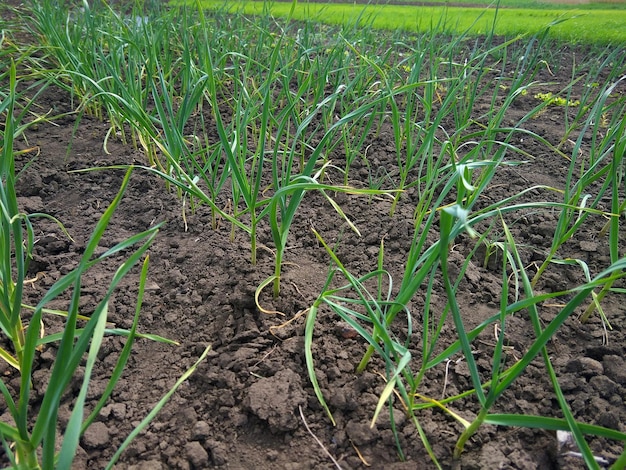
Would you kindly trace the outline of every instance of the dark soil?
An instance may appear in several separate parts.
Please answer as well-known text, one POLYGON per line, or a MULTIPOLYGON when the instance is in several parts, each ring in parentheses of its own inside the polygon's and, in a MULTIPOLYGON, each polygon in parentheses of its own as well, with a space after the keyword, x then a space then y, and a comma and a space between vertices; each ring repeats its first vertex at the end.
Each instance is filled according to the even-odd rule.
MULTIPOLYGON (((338 196, 338 200, 364 236, 358 237, 338 224, 336 213, 320 195, 307 194, 291 234, 280 298, 261 297, 263 307, 283 312, 285 316, 264 314, 255 307, 254 289, 273 272, 272 239, 264 223, 259 240, 270 249, 260 249, 258 265, 251 265, 249 240, 223 222, 213 231, 209 209, 202 207, 182 218, 181 200, 158 179, 137 169, 101 249, 163 221, 167 222, 150 249, 149 283, 139 329, 181 342, 176 347, 145 340, 137 341, 128 369, 95 424, 83 436, 75 468, 102 468, 132 429, 209 344, 213 347, 207 359, 123 455, 118 469, 310 469, 335 468, 313 434, 343 468, 404 469, 433 468, 416 430, 398 403, 394 413, 406 462, 400 460, 388 417, 384 412, 372 430, 369 426, 378 397, 385 385, 380 362, 374 360, 363 374, 353 372, 366 348, 365 342, 343 330, 337 318, 323 310, 318 317, 313 349, 318 377, 337 423, 334 427, 316 400, 305 367, 303 340, 305 312, 319 294, 331 262, 310 231, 311 223, 329 243, 338 242, 338 256, 357 275, 375 269, 380 241, 385 236, 385 266, 399 281, 411 239, 415 193, 405 194, 394 217, 389 216, 390 203, 379 199, 369 202, 358 196, 338 196)), ((19 169, 31 163, 19 180, 19 201, 24 212, 46 212, 61 220, 75 241, 69 241, 51 221, 37 221, 36 255, 29 275, 38 279, 27 286, 27 301, 33 303, 62 275, 74 267, 97 221, 118 190, 124 172, 111 170, 75 173, 71 170, 144 161, 141 153, 113 139, 103 151, 108 125, 85 115, 74 133, 74 116, 27 129, 19 148, 37 147, 37 158, 32 151, 16 158, 19 169)), ((626 315, 622 298, 608 295, 603 304, 612 326, 605 344, 603 323, 596 314, 584 325, 573 315, 548 345, 567 400, 578 420, 622 430, 626 421, 626 315)), ((514 469, 583 468, 581 461, 559 457, 555 435, 545 431, 485 426, 468 442, 460 466, 467 469, 509 468, 514 469)), ((516 144, 534 157, 529 164, 500 170, 484 197, 495 201, 538 183, 562 188, 568 162, 531 139, 516 144)), ((502 278, 498 265, 473 262, 460 286, 458 297, 466 324, 473 325, 498 312, 502 278)), ((534 363, 496 406, 497 412, 561 417, 560 411, 542 362, 534 363)), ((537 212, 520 219, 510 227, 529 265, 539 262, 550 245, 556 217, 552 212, 537 212)), ((417 415, 442 465, 450 469, 453 448, 462 428, 442 411, 432 409, 417 415)), ((596 236, 606 220, 596 216, 566 246, 567 256, 587 260, 593 275, 610 264, 607 244, 596 236)), ((448 383, 444 385, 445 363, 432 373, 419 392, 430 397, 450 396, 471 388, 468 369, 462 361, 449 365, 448 383)), ((110 321, 122 328, 129 327, 134 313, 138 274, 124 282, 111 303, 110 321)), ((116 266, 112 263, 97 267, 84 282, 82 312, 88 315, 102 296, 116 266)), ((107 337, 92 382, 89 399, 96 403, 124 340, 107 337)), ((564 108, 553 105, 526 126, 555 144, 564 133, 564 108)), ((507 337, 511 358, 519 357, 533 338, 529 317, 520 313, 509 320, 507 337)), ((585 282, 582 272, 572 267, 554 266, 542 278, 537 291, 562 290, 585 282)), ((380 168, 394 168, 396 157, 390 130, 384 129, 368 151, 370 162, 380 168)), ((565 49, 558 52, 561 64, 538 79, 553 83, 537 91, 558 91, 569 81, 575 54, 565 49)), ((37 101, 42 110, 71 111, 71 98, 59 89, 48 89, 37 101)), ((41 352, 33 379, 35 392, 41 393, 54 356, 54 346, 41 352)), ((611 461, 624 449, 619 443, 589 438, 595 454, 611 461)), ((452 409, 469 420, 478 410, 475 398, 471 397, 453 403, 452 409)), ((509 118, 512 123, 537 104, 531 93, 519 99, 509 118)), ((488 362, 494 336, 484 335, 474 344, 478 357, 488 362)), ((472 239, 459 238, 451 257, 460 261, 474 248, 472 239)), ((423 300, 418 297, 409 306, 419 328, 423 300)), ((430 308, 439 313, 445 306, 445 293, 441 289, 430 308)), ((456 339, 452 322, 444 328, 442 345, 456 339)), ((542 319, 549 322, 559 306, 541 306, 542 319)), ((71 392, 59 413, 62 425, 68 417, 71 392)), ((13 384, 12 371, 0 362, 5 381, 13 384)), ((528 198, 544 201, 549 195, 536 190, 528 198)), ((421 350, 416 338, 412 353, 418 357, 421 350)), ((0 402, 0 420, 7 410, 0 402)), ((341 153, 331 157, 341 165, 341 153)), ((62 300, 50 307, 64 308, 62 300)))

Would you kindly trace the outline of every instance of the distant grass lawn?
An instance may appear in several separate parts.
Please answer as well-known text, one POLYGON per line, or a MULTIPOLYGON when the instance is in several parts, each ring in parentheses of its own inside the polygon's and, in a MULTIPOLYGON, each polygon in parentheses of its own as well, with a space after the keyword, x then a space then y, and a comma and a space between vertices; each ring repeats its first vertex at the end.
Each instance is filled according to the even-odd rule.
MULTIPOLYGON (((622 0, 609 0, 602 2, 579 3, 574 0, 499 0, 499 6, 509 8, 532 9, 582 9, 586 10, 595 9, 605 9, 610 10, 617 9, 626 10, 626 1, 622 0)), ((419 2, 430 3, 436 3, 444 5, 449 4, 459 5, 464 4, 471 6, 481 5, 485 7, 490 6, 494 2, 483 0, 394 0, 398 2, 415 3, 419 2)))
MULTIPOLYGON (((353 24, 358 21, 363 25, 369 25, 373 28, 394 30, 401 29, 412 32, 429 30, 434 24, 439 29, 452 33, 468 32, 479 35, 487 33, 494 27, 495 7, 478 8, 456 7, 447 7, 444 0, 434 0, 441 2, 443 6, 385 5, 381 4, 371 5, 300 2, 296 5, 293 19, 310 20, 333 24, 353 24)), ((626 9, 624 4, 602 4, 608 9, 597 9, 598 4, 586 5, 559 5, 547 9, 543 3, 540 8, 512 8, 521 4, 536 3, 517 0, 502 0, 501 5, 507 7, 498 9, 494 34, 509 36, 538 33, 552 23, 557 23, 550 29, 550 37, 568 42, 604 44, 626 44, 626 9)), ((252 14, 260 14, 269 9, 272 15, 287 17, 291 8, 292 3, 252 1, 201 0, 202 5, 210 9, 226 9, 252 14)), ((469 0, 453 0, 453 3, 485 3, 469 0)))

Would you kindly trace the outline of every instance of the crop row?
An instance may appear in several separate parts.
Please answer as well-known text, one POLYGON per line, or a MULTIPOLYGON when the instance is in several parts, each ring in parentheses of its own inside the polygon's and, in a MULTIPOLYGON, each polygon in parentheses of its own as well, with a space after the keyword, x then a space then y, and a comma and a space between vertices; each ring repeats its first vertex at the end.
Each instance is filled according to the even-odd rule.
MULTIPOLYGON (((478 40, 465 34, 446 36, 435 30, 409 38, 400 33, 381 35, 355 28, 332 28, 315 23, 274 20, 271 16, 251 17, 187 8, 164 8, 160 2, 138 5, 124 12, 100 2, 72 8, 60 1, 34 2, 24 20, 37 44, 29 49, 4 41, 0 58, 8 70, 2 74, 1 111, 6 123, 2 135, 2 279, 0 323, 15 352, 0 348, 1 356, 24 375, 17 402, 3 383, 2 390, 16 425, 0 424, 3 439, 17 443, 14 463, 36 465, 38 447, 43 441, 44 468, 55 460, 55 407, 83 353, 93 362, 106 325, 107 296, 83 328, 77 328, 80 278, 95 262, 139 244, 120 269, 120 277, 143 257, 158 227, 128 239, 96 258, 90 259, 133 170, 149 171, 180 196, 182 216, 201 205, 210 207, 215 227, 221 220, 250 237, 250 263, 256 264, 258 227, 270 227, 276 269, 258 288, 256 299, 267 285, 279 297, 284 256, 290 231, 306 192, 319 192, 340 220, 358 233, 358 227, 342 210, 337 193, 361 197, 365 205, 374 196, 389 199, 391 216, 407 190, 417 191, 412 240, 401 279, 395 279, 386 269, 382 239, 376 271, 352 274, 321 233, 314 233, 332 261, 325 286, 307 313, 305 344, 309 376, 320 402, 333 420, 317 381, 311 347, 318 309, 329 308, 370 344, 356 370, 363 371, 375 353, 386 363, 386 384, 372 421, 395 399, 400 400, 435 463, 439 465, 418 416, 425 407, 440 407, 464 426, 454 454, 459 458, 466 442, 484 423, 571 431, 588 466, 598 466, 584 436, 588 434, 626 441, 624 433, 577 422, 564 398, 546 346, 566 320, 583 309, 583 320, 596 313, 608 321, 600 303, 611 292, 624 293, 620 283, 626 272, 619 239, 626 207, 624 188, 626 101, 623 91, 623 51, 601 48, 576 70, 557 96, 540 93, 539 73, 555 66, 546 31, 534 37, 506 39, 489 35, 478 40), (26 327, 21 316, 21 290, 32 245, 31 215, 20 214, 14 192, 13 143, 34 122, 52 121, 54 116, 33 114, 38 90, 54 84, 70 93, 78 116, 88 113, 111 124, 102 146, 116 138, 143 151, 145 165, 119 165, 128 170, 122 189, 98 225, 78 268, 65 278, 36 307, 26 327), (454 240, 464 234, 500 257, 503 295, 498 314, 467 330, 455 295, 476 247, 453 276, 448 255, 454 240), (563 188, 535 185, 495 202, 482 197, 500 169, 522 165, 534 158, 515 143, 531 138, 553 155, 569 163, 563 188), (492 414, 495 404, 535 358, 542 358, 564 418, 492 414), (559 214, 549 251, 533 273, 524 264, 510 227, 517 213, 548 210, 559 214), (36 349, 44 341, 60 341, 58 355, 64 369, 54 370, 50 393, 31 431, 28 411, 29 379, 36 349), (427 371, 461 352, 468 363, 473 389, 444 400, 421 396, 420 387, 427 371), (594 216, 608 220, 598 239, 608 242, 611 263, 593 274, 584 260, 568 258, 563 246, 594 216), (522 311, 527 312, 535 340, 514 364, 504 366, 503 351, 507 319, 522 311), (535 284, 553 263, 576 265, 586 274, 586 282, 563 292, 535 293, 535 284), (65 315, 68 325, 62 336, 40 337, 39 321, 48 300, 71 288, 75 294, 65 315), (562 142, 549 142, 526 126, 533 118, 556 104, 566 108, 562 142), (370 141, 384 130, 391 130, 397 161, 382 177, 367 158, 370 141), (472 342, 485 328, 495 326, 501 331, 492 353, 492 370, 481 374, 472 353, 472 342), (480 405, 480 413, 471 421, 454 414, 449 404, 471 394, 480 405), (448 301, 443 313, 428 309, 435 279, 442 280, 448 301), (536 105, 511 124, 509 114, 518 99, 530 93, 536 96, 536 105), (426 298, 421 327, 415 329, 408 305, 418 291, 426 298), (562 305, 553 320, 544 325, 539 318, 538 304, 558 300, 562 305), (440 336, 446 319, 453 321, 458 340, 442 346, 440 336), (402 341, 394 335, 392 325, 403 321, 410 336, 402 341), (545 202, 527 202, 524 196, 532 190, 546 193, 545 202), (417 358, 408 347, 415 334, 421 338, 422 352, 417 358), (355 161, 369 169, 367 179, 352 171, 355 161), (19 93, 18 69, 26 86, 19 93), (574 143, 566 155, 565 142, 574 143)), ((67 463, 92 415, 82 422, 83 389, 58 458, 67 463)), ((100 405, 104 404, 126 362, 123 355, 100 405)), ((120 333, 134 339, 135 329, 120 333)), ((626 461, 626 453, 615 464, 616 469, 626 461)))

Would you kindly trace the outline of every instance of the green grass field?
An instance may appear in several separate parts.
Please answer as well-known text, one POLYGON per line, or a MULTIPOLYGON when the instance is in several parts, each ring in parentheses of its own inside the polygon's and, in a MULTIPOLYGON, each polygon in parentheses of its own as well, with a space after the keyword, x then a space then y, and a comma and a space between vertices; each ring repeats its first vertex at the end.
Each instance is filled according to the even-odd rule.
MULTIPOLYGON (((615 44, 626 43, 626 12, 624 4, 600 4, 578 5, 575 9, 570 4, 546 9, 543 3, 541 8, 530 8, 511 8, 523 3, 517 0, 506 0, 501 3, 505 8, 486 7, 482 8, 447 7, 444 0, 440 0, 443 7, 421 7, 409 5, 373 5, 306 3, 298 3, 293 12, 293 19, 317 21, 332 24, 353 24, 368 25, 373 28, 393 30, 400 29, 410 32, 420 32, 427 31, 434 27, 442 31, 455 34, 467 31, 477 35, 488 34, 493 28, 496 35, 512 36, 523 34, 536 34, 552 24, 549 34, 552 38, 574 43, 615 44), (597 9, 598 5, 604 6, 608 9, 597 9)), ((287 17, 293 4, 280 2, 270 3, 253 1, 227 2, 220 0, 203 0, 202 4, 209 9, 224 9, 252 14, 260 14, 269 10, 273 16, 287 17)))
MULTIPOLYGON (((555 1, 546 0, 542 1, 538 0, 499 0, 499 6, 507 8, 538 9, 582 9, 586 10, 601 9, 619 9, 623 10, 626 9, 626 3, 622 0, 609 0, 601 2, 580 3, 574 0, 553 0, 555 1)), ((481 5, 485 7, 491 6, 494 2, 475 0, 424 0, 424 3, 447 5, 464 5, 475 7, 477 5, 481 5)), ((416 3, 416 0, 399 0, 408 3, 416 3)))

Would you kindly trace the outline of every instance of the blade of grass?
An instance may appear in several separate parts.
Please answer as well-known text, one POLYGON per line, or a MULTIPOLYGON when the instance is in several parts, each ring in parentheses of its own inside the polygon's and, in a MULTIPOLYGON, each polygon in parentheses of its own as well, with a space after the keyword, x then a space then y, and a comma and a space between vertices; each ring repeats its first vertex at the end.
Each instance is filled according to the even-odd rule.
POLYGON ((107 470, 112 469, 124 451, 132 441, 136 437, 142 432, 166 404, 172 396, 178 389, 196 370, 199 365, 203 362, 210 350, 210 346, 208 346, 194 364, 178 379, 174 385, 159 401, 150 412, 136 427, 123 442, 115 453, 106 467, 107 470))

